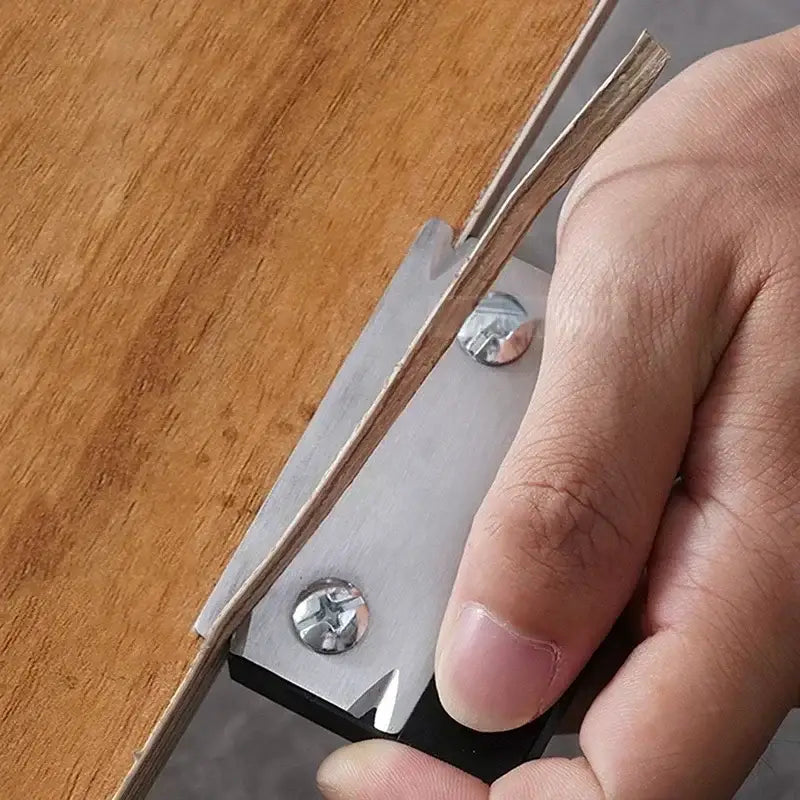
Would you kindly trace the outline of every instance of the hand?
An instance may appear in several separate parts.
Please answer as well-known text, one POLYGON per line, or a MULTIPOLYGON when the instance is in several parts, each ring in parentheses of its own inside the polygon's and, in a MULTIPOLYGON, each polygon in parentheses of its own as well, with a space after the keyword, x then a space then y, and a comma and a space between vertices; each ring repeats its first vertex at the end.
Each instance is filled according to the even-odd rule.
POLYGON ((641 597, 642 639, 588 711, 580 732, 583 759, 544 760, 522 766, 489 788, 477 780, 399 745, 367 742, 337 753, 320 769, 320 786, 331 800, 601 800, 707 800, 731 797, 794 702, 800 688, 800 28, 766 40, 715 54, 689 69, 651 99, 599 150, 576 183, 562 213, 541 372, 527 416, 472 529, 440 635, 436 675, 444 705, 457 720, 483 731, 517 727, 546 710, 566 690, 637 591, 641 597))

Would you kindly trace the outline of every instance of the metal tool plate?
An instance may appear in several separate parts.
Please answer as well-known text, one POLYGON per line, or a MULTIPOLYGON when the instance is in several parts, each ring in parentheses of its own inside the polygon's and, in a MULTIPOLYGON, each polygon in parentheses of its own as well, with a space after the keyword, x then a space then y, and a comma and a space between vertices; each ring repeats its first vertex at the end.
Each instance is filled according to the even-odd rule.
MULTIPOLYGON (((537 324, 532 346, 517 362, 500 367, 481 366, 454 344, 437 365, 316 534, 254 611, 249 624, 234 640, 233 651, 357 717, 375 707, 375 728, 393 734, 403 727, 432 677, 437 634, 471 521, 508 448, 529 401, 539 367, 549 275, 513 258, 493 288, 516 296, 537 324), (349 652, 323 656, 300 643, 291 624, 296 598, 312 581, 332 577, 352 582, 364 592, 369 608, 370 625, 362 641, 349 652)), ((452 252, 452 229, 439 219, 426 223, 330 388, 195 624, 199 634, 205 635, 225 602, 270 550, 324 474, 453 277, 465 254, 452 252)))

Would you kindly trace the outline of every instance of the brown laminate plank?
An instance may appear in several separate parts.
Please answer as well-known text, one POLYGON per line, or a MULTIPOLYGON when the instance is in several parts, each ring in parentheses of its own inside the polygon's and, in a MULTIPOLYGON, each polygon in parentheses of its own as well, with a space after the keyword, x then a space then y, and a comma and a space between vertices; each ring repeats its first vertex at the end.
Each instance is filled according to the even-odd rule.
POLYGON ((433 2, 346 0, 207 1, 167 0, 34 0, 8 4, 0 34, 0 682, 0 798, 103 798, 117 785, 197 649, 191 622, 420 224, 433 214, 461 224, 591 9, 591 0, 433 2))

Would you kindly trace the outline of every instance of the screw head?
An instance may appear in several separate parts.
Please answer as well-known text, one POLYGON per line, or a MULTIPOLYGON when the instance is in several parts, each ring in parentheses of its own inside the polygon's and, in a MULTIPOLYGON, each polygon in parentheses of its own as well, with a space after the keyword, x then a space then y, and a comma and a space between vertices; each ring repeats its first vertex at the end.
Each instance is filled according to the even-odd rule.
POLYGON ((321 654, 337 654, 350 650, 363 638, 368 624, 369 613, 365 598, 360 590, 349 582, 335 578, 327 578, 313 583, 301 592, 297 599, 292 616, 293 626, 301 642, 314 651, 321 654))
POLYGON ((533 338, 535 323, 531 320, 522 304, 512 295, 502 292, 490 292, 485 296, 463 324, 457 336, 457 340, 462 349, 477 362, 489 366, 497 366, 511 363, 523 355, 530 345, 533 338))

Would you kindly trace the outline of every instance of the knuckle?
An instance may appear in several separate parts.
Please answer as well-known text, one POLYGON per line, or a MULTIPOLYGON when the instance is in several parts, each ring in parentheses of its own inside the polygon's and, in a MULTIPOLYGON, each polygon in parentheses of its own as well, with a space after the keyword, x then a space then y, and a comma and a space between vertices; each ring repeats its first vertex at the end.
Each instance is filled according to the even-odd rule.
MULTIPOLYGON (((791 48, 795 54, 789 58, 785 44, 767 40, 719 50, 692 64, 630 118, 594 155, 575 182, 563 206, 559 224, 559 240, 573 226, 580 238, 581 230, 591 230, 593 240, 616 239, 629 229, 631 216, 640 226, 649 220, 643 209, 652 209, 649 219, 653 231, 661 231, 664 218, 683 219, 686 225, 699 218, 708 220, 713 208, 721 205, 726 211, 715 216, 716 228, 751 227, 752 207, 745 213, 734 213, 741 204, 740 193, 731 194, 731 183, 745 181, 750 190, 765 184, 764 158, 784 167, 772 173, 796 176, 797 148, 797 105, 794 101, 797 69, 797 47, 791 48), (719 203, 722 188, 737 203, 719 203), (707 165, 713 158, 715 168, 710 175, 707 165), (653 128, 659 128, 660 136, 649 135, 653 128), (764 139, 772 145, 764 152, 764 139)), ((774 203, 775 180, 764 191, 774 203)))
POLYGON ((683 75, 688 78, 714 84, 721 82, 726 85, 731 77, 739 74, 743 67, 745 56, 742 46, 734 46, 716 50, 703 56, 695 61, 684 70, 683 75))
POLYGON ((562 476, 545 479, 528 479, 509 483, 494 495, 481 521, 486 535, 490 540, 503 540, 501 551, 506 574, 522 577, 534 572, 549 584, 561 587, 583 575, 582 584, 592 585, 591 576, 618 565, 620 549, 627 549, 632 545, 617 520, 619 505, 606 487, 597 485, 575 476, 562 476))

